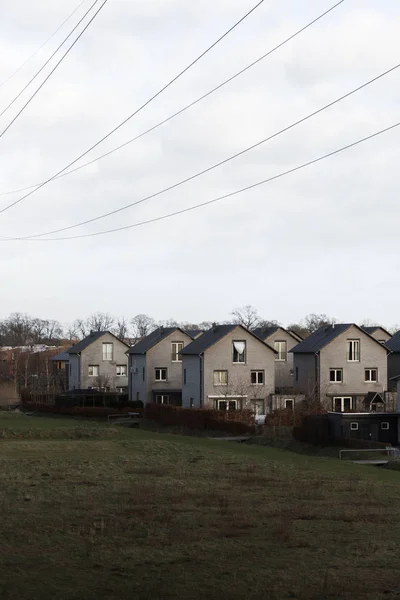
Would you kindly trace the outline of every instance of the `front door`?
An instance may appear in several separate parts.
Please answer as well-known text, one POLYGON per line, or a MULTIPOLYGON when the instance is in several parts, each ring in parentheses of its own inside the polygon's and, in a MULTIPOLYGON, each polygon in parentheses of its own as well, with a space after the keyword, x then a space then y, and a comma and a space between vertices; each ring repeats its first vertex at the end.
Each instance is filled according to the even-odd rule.
POLYGON ((373 441, 379 441, 379 425, 376 423, 372 423, 370 426, 370 439, 373 441))

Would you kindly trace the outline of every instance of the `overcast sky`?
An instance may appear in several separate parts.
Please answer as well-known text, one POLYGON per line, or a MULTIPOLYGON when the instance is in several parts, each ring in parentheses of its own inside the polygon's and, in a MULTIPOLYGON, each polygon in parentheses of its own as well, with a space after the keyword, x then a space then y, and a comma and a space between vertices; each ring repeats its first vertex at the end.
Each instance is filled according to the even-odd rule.
MULTIPOLYGON (((181 321, 225 320, 233 308, 247 303, 256 306, 263 317, 288 324, 311 312, 324 312, 343 322, 369 319, 388 325, 400 323, 399 151, 400 128, 346 152, 261 187, 174 218, 117 233, 90 238, 55 242, 13 241, 0 243, 1 295, 0 318, 16 311, 67 322, 99 310, 128 317, 144 312, 158 319, 174 318, 181 321)), ((174 120, 109 157, 47 186, 0 216, 0 236, 25 236, 71 225, 142 198, 214 164, 301 118, 399 62, 400 3, 396 0, 346 0, 336 10, 242 76, 174 120)), ((50 80, 0 142, 0 192, 23 188, 48 178, 78 156, 142 104, 248 11, 256 0, 110 0, 50 80)), ((112 217, 65 233, 69 235, 95 232, 160 216, 213 198, 284 171, 399 121, 400 69, 333 108, 226 165, 175 190, 112 217)), ((91 154, 90 159, 122 143, 175 112, 260 56, 334 4, 334 0, 266 0, 260 8, 176 83, 91 154)), ((0 83, 30 56, 78 4, 79 0, 0 0, 0 83)), ((92 3, 87 0, 73 18, 18 74, 0 88, 0 112, 33 75, 92 3)), ((2 130, 28 97, 26 93, 0 120, 2 130)), ((0 209, 20 197, 22 193, 0 196, 0 209)))

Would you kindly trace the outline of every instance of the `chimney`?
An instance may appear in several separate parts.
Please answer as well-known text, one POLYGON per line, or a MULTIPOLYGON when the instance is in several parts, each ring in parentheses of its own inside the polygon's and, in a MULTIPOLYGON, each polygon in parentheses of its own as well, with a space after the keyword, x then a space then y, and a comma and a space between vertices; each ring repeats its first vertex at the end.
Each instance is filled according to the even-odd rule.
POLYGON ((218 326, 217 323, 213 322, 212 324, 212 328, 213 332, 216 332, 218 330, 218 326))

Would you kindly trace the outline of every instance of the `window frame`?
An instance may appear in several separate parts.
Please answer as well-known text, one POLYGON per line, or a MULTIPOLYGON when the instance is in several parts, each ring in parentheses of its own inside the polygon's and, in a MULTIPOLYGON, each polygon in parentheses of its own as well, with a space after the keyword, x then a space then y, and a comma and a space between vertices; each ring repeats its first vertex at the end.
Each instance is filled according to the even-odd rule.
POLYGON ((350 422, 350 431, 358 431, 359 429, 359 423, 357 422, 350 422))
POLYGON ((361 358, 361 346, 360 339, 347 339, 347 362, 360 362, 361 358), (356 359, 352 358, 350 358, 350 354, 354 356, 356 354, 354 351, 355 344, 357 344, 358 348, 358 356, 356 359), (349 349, 352 348, 352 350, 349 349))
POLYGON ((349 411, 353 411, 353 397, 351 396, 334 396, 333 399, 333 406, 334 412, 347 412, 345 409, 344 405, 344 401, 346 400, 350 400, 350 406, 349 411), (336 411, 336 403, 337 399, 341 401, 341 407, 340 411, 336 411))
POLYGON ((274 350, 279 354, 275 354, 275 361, 280 362, 287 362, 287 341, 285 340, 278 340, 274 341, 274 350), (280 344, 284 344, 284 352, 281 351, 280 344))
POLYGON ((217 369, 213 371, 213 383, 214 387, 216 387, 227 386, 228 384, 229 379, 228 370, 221 369, 217 369), (216 382, 216 374, 221 374, 224 373, 226 374, 226 383, 224 383, 216 382))
POLYGON ((182 361, 182 351, 184 346, 184 342, 182 341, 175 341, 171 342, 171 362, 176 363, 181 363, 182 361), (180 350, 177 349, 178 346, 182 346, 180 350), (175 345, 175 349, 174 351, 174 347, 175 345))
POLYGON ((116 377, 127 377, 128 372, 127 365, 125 364, 119 364, 121 365, 116 365, 116 377), (126 371, 123 373, 118 373, 118 369, 121 369, 122 368, 126 371))
POLYGON ((167 367, 155 367, 154 370, 154 381, 161 382, 167 382, 168 380, 168 371, 167 367), (160 371, 160 378, 157 378, 157 371, 160 371), (165 378, 162 377, 162 371, 165 371, 165 378))
POLYGON ((258 386, 265 385, 265 371, 263 370, 251 370, 250 377, 251 379, 251 385, 258 386), (256 380, 254 383, 252 380, 253 379, 253 375, 255 375, 256 380), (259 378, 260 374, 262 380, 260 383, 259 378))
POLYGON ((99 377, 100 373, 99 365, 88 365, 88 377, 99 377), (94 372, 90 373, 90 369, 94 370, 92 369, 96 368, 97 369, 97 373, 96 374, 92 373, 94 372))
POLYGON ((295 404, 295 403, 294 399, 287 398, 285 399, 284 400, 284 407, 285 409, 289 409, 294 410, 295 404), (291 403, 289 407, 287 404, 288 402, 291 403))
POLYGON ((246 340, 232 340, 232 363, 235 364, 246 364, 247 358, 247 344, 246 340), (241 354, 238 353, 235 347, 234 343, 244 343, 245 347, 243 353, 241 354), (244 360, 239 360, 235 361, 234 359, 235 357, 235 353, 237 353, 238 358, 242 356, 243 356, 244 360))
POLYGON ((113 342, 103 342, 102 345, 102 360, 108 362, 112 362, 114 357, 114 346, 113 342), (107 352, 105 352, 106 347, 111 347, 111 358, 108 358, 109 353, 107 352))
POLYGON ((385 430, 386 431, 390 429, 390 425, 389 422, 381 422, 381 430, 385 430), (385 428, 384 426, 385 424, 385 428))
POLYGON ((170 404, 170 396, 167 394, 156 394, 155 399, 155 403, 158 404, 170 404), (161 399, 161 401, 160 401, 157 399, 161 399))
POLYGON ((364 371, 364 382, 367 383, 377 383, 378 381, 378 368, 365 368, 364 371), (375 370, 376 378, 377 379, 372 379, 371 376, 372 372, 374 372, 375 370), (369 377, 367 380, 367 373, 369 373, 369 377))
POLYGON ((332 383, 343 383, 343 368, 330 368, 329 371, 329 382, 332 383), (339 371, 341 375, 341 379, 339 381, 337 378, 337 374, 339 371), (335 378, 333 381, 331 378, 331 374, 334 373, 335 373, 335 378))
POLYGON ((222 398, 221 399, 217 399, 216 402, 217 410, 223 410, 228 412, 232 410, 238 410, 238 400, 234 399, 230 399, 222 398), (225 404, 226 406, 225 408, 221 408, 220 404, 225 404), (234 408, 230 406, 231 405, 233 405, 234 403, 234 408))

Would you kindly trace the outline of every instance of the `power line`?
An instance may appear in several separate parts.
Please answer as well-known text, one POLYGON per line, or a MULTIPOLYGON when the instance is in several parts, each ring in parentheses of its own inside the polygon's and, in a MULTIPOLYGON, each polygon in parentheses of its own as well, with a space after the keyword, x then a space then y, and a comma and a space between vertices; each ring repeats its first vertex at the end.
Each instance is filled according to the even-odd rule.
POLYGON ((400 126, 400 121, 392 125, 372 134, 324 155, 268 178, 258 182, 226 194, 205 202, 158 217, 144 221, 116 228, 98 232, 67 237, 41 239, 21 238, 8 238, 8 240, 0 240, 1 241, 7 241, 11 240, 16 241, 32 241, 43 242, 78 239, 92 237, 122 231, 156 222, 198 209, 258 187, 265 184, 291 174, 349 149, 376 137, 397 127, 400 126))
POLYGON ((82 158, 108 138, 128 122, 144 108, 160 95, 176 81, 202 58, 221 41, 227 36, 262 4, 265 0, 261 0, 232 26, 230 28, 177 75, 165 85, 149 99, 102 138, 83 153, 55 174, 43 182, 33 190, 4 208, 0 210, 0 214, 8 210, 21 202, 33 194, 75 164, 82 158))
POLYGON ((201 176, 239 157, 292 129, 340 102, 359 91, 387 75, 400 67, 400 63, 359 86, 311 113, 278 131, 250 146, 219 162, 176 183, 150 195, 122 207, 113 210, 98 216, 69 226, 25 237, 24 239, 45 236, 70 230, 102 219, 116 214, 161 195, 201 176))
MULTIPOLYGON (((105 5, 108 0, 104 0, 103 2, 85 26, 71 45, 63 55, 40 85, 28 100, 10 122, 0 134, 0 139, 5 134, 12 125, 19 117, 25 109, 35 97, 41 89, 63 61, 96 17, 105 5)), ((94 4, 91 7, 88 12, 97 4, 98 0, 95 0, 94 4)), ((82 20, 83 20, 84 16, 73 30, 73 32, 82 20)), ((28 84, 24 89, 30 85, 28 84)), ((4 114, 5 110, 4 112, 0 114, 4 114)))
POLYGON ((87 0, 83 0, 67 17, 42 45, 21 64, 17 69, 4 80, 0 84, 0 88, 2 87, 9 81, 28 64, 28 62, 37 55, 40 51, 62 28, 72 17, 79 9, 85 2, 87 0))
MULTIPOLYGON (((253 67, 276 51, 317 22, 344 2, 344 0, 340 1, 324 12, 273 48, 239 71, 203 95, 181 109, 165 119, 126 142, 107 152, 83 164, 61 174, 53 178, 53 180, 60 179, 78 171, 112 154, 143 137, 176 117, 197 104, 253 67)), ((0 192, 0 196, 9 195, 14 193, 23 192, 41 185, 41 183, 37 183, 30 186, 5 192, 0 192)))

